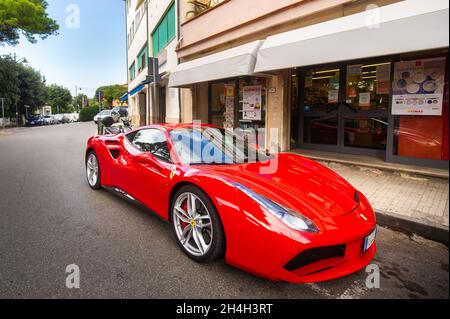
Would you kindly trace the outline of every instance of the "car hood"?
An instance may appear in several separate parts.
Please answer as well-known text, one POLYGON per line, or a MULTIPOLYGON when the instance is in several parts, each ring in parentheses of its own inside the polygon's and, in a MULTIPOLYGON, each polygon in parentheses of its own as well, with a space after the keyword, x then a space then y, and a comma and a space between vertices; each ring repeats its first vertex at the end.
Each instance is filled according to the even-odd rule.
POLYGON ((359 204, 355 197, 356 190, 344 179, 329 169, 313 161, 294 154, 279 154, 269 162, 274 169, 269 169, 269 163, 252 163, 248 164, 204 166, 201 170, 220 176, 243 185, 263 196, 292 209, 312 219, 319 218, 323 220, 329 218, 345 215, 355 210, 359 204))

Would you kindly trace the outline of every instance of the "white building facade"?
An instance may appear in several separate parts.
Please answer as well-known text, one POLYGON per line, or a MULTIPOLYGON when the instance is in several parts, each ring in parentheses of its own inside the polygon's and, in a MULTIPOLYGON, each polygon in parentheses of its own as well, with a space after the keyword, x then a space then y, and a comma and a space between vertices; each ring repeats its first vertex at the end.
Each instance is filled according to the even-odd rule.
POLYGON ((158 123, 178 123, 180 118, 180 104, 179 89, 167 87, 170 73, 178 64, 178 58, 175 50, 178 42, 178 14, 177 1, 171 0, 126 0, 127 28, 127 58, 128 80, 128 96, 129 110, 134 128, 135 127, 158 123), (155 84, 149 74, 149 64, 152 58, 157 58, 159 69, 159 81, 155 84))

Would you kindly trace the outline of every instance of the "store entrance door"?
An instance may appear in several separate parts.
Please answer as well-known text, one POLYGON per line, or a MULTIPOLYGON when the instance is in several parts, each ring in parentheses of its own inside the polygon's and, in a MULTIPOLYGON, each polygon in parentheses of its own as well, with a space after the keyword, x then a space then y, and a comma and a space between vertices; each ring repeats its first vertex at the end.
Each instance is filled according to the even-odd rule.
POLYGON ((300 86, 300 147, 307 149, 312 149, 345 153, 377 156, 383 158, 385 157, 387 141, 388 121, 388 112, 390 100, 390 82, 391 64, 388 60, 376 63, 350 64, 343 64, 299 70, 300 86))

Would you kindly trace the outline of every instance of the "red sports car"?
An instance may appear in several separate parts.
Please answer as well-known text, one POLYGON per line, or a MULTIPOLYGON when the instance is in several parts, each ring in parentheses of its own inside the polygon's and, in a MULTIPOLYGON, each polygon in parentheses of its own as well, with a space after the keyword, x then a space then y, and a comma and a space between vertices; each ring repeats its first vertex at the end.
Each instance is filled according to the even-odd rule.
POLYGON ((374 213, 367 199, 340 176, 314 161, 290 153, 268 154, 238 134, 215 126, 185 124, 181 125, 157 125, 145 127, 126 133, 92 137, 88 140, 86 152, 86 172, 89 185, 94 189, 102 187, 109 188, 130 199, 140 202, 172 225, 174 235, 179 246, 187 256, 198 262, 209 262, 224 256, 228 263, 252 273, 269 279, 298 283, 324 281, 350 274, 366 266, 376 254, 376 223, 374 213))

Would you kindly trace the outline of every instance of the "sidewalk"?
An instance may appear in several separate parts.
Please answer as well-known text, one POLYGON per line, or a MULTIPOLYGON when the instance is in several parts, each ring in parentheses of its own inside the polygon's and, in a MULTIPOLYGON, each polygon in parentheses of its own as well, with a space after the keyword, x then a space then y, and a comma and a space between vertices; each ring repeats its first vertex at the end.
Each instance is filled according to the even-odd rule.
POLYGON ((449 184, 448 179, 422 176, 400 172, 396 172, 367 167, 324 161, 319 161, 342 176, 365 195, 369 200, 377 213, 379 222, 407 231, 418 232, 423 236, 433 239, 448 242, 449 216, 449 184))
POLYGON ((8 126, 3 129, 0 125, 0 137, 7 136, 15 133, 15 132, 19 131, 24 128, 22 127, 15 127, 8 126))

